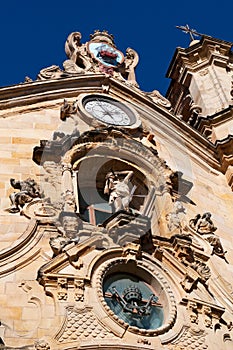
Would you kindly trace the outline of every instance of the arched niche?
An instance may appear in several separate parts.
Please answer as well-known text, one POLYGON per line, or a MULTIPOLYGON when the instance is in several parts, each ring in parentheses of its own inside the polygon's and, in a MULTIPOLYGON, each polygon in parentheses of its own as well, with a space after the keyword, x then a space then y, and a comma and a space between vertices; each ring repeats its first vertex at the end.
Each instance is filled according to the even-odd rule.
MULTIPOLYGON (((85 142, 74 145, 66 154, 63 159, 63 164, 72 171, 74 182, 73 180, 74 193, 76 193, 77 211, 83 213, 84 205, 91 205, 90 196, 93 196, 95 201, 98 197, 99 203, 105 203, 107 208, 108 199, 104 196, 103 191, 105 183, 106 175, 109 171, 116 171, 125 170, 133 171, 133 175, 131 185, 136 187, 130 207, 133 211, 139 212, 150 218, 155 230, 159 230, 158 224, 160 216, 169 211, 172 205, 172 200, 170 194, 170 186, 169 181, 172 172, 165 162, 153 153, 151 149, 141 144, 140 142, 130 138, 119 132, 115 136, 111 132, 104 138, 96 132, 96 137, 91 139, 87 137, 82 140, 85 142)), ((64 182, 64 188, 66 188, 67 178, 64 182)))

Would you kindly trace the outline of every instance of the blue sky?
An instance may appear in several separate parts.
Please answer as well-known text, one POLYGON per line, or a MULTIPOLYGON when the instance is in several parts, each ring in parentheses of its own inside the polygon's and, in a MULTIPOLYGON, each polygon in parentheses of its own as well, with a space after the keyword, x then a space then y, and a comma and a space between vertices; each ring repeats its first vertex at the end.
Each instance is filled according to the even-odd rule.
POLYGON ((66 58, 64 48, 64 44, 67 37, 72 31, 81 31, 83 43, 89 40, 89 36, 95 29, 106 30, 113 34, 118 49, 125 53, 126 47, 131 47, 139 53, 140 59, 137 69, 137 79, 141 89, 145 91, 159 90, 162 94, 166 93, 169 82, 165 75, 176 47, 187 47, 189 43, 189 36, 176 29, 176 25, 183 25, 187 24, 199 32, 221 39, 233 42, 232 20, 233 4, 231 0, 219 2, 220 8, 216 2, 208 0, 184 1, 161 1, 151 0, 137 1, 95 0, 43 1, 13 1, 9 0, 1 2, 0 25, 1 47, 0 74, 0 87, 14 85, 24 81, 25 75, 35 79, 40 70, 53 64, 62 67, 62 63, 66 58))

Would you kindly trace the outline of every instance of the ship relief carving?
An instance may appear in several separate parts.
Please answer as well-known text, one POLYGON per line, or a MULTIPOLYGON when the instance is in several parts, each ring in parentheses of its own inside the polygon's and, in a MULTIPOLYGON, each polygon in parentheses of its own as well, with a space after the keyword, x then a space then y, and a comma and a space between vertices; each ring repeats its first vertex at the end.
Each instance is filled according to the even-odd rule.
MULTIPOLYGON (((36 80, 59 79, 77 76, 89 73, 102 73, 108 77, 112 77, 116 78, 130 86, 138 88, 138 84, 136 80, 135 69, 138 63, 139 59, 137 52, 131 48, 127 48, 125 55, 116 48, 113 35, 109 34, 106 30, 102 31, 96 30, 90 37, 90 41, 85 43, 81 43, 82 36, 80 32, 73 32, 68 37, 65 44, 65 51, 67 58, 63 63, 63 69, 56 65, 52 65, 48 67, 41 69, 36 80)), ((164 101, 166 99, 164 98, 159 100, 164 101)))

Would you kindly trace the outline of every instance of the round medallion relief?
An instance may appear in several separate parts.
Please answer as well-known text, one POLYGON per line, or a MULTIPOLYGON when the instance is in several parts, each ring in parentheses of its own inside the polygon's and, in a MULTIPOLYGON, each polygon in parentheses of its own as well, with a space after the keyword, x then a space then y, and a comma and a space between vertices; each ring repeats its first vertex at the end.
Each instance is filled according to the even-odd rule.
POLYGON ((164 316, 163 307, 155 290, 148 284, 140 278, 138 276, 127 273, 116 273, 105 278, 103 286, 104 297, 107 304, 114 313, 116 315, 122 320, 132 326, 138 327, 140 329, 157 329, 163 324, 164 316))
POLYGON ((124 258, 115 258, 104 263, 99 267, 97 277, 97 285, 98 295, 106 312, 117 323, 131 332, 143 335, 152 336, 161 334, 167 331, 173 326, 176 316, 176 305, 173 293, 167 281, 159 270, 151 264, 140 260, 136 265, 134 261, 128 261, 124 258))

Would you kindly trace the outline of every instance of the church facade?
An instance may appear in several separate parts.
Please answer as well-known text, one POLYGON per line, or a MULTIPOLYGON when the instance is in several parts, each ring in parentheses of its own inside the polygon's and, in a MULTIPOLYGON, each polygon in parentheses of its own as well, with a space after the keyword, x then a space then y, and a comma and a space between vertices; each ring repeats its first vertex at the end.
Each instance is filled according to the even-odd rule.
POLYGON ((233 242, 232 236, 233 214, 233 59, 231 43, 204 35, 198 40, 193 40, 188 48, 177 48, 166 75, 172 80, 165 98, 157 91, 143 92, 138 85, 135 72, 139 60, 137 52, 129 47, 123 54, 116 45, 113 36, 106 31, 95 31, 84 44, 80 32, 70 33, 65 44, 66 59, 62 68, 55 65, 42 69, 35 80, 26 78, 24 83, 0 89, 1 175, 0 189, 1 193, 0 292, 1 307, 0 349, 49 350, 107 349, 130 350, 178 350, 189 349, 230 350, 233 345, 233 242))

